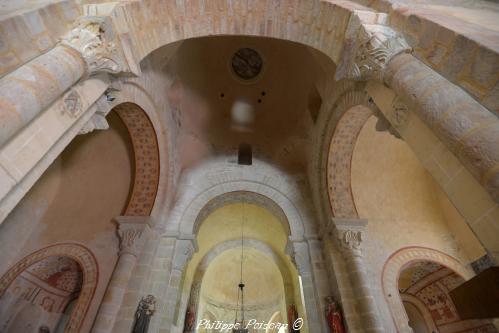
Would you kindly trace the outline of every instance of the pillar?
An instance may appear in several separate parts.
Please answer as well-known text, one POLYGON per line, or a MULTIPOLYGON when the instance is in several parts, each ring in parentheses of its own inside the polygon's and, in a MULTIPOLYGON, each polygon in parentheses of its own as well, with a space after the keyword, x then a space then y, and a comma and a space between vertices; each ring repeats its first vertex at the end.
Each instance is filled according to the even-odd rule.
POLYGON ((175 318, 179 303, 182 284, 182 278, 188 262, 191 258, 195 250, 194 241, 189 239, 178 239, 176 242, 174 256, 172 262, 172 268, 169 281, 168 280, 167 299, 167 304, 165 313, 165 317, 170 324, 174 324, 176 322, 175 318))
MULTIPOLYGON (((116 47, 116 38, 109 23, 103 18, 97 17, 84 17, 78 23, 62 40, 55 48, 36 58, 0 79, 0 148, 5 143, 85 75, 89 76, 101 72, 117 73, 123 70, 121 53, 116 47)), ((69 98, 65 103, 69 110, 78 107, 73 99, 69 98)))
POLYGON ((361 246, 366 232, 367 221, 360 219, 344 219, 332 218, 332 222, 329 234, 334 235, 337 239, 338 247, 345 262, 348 276, 354 293, 356 311, 361 321, 365 332, 373 332, 377 333, 384 332, 384 327, 375 303, 369 284, 369 279, 363 258, 361 246))
POLYGON ((150 292, 155 295, 158 300, 157 307, 157 316, 153 316, 151 321, 149 330, 152 332, 170 332, 181 329, 174 326, 178 321, 180 298, 184 274, 187 265, 192 256, 197 249, 197 247, 194 235, 181 235, 175 232, 166 232, 162 237, 154 263, 150 292))
POLYGON ((319 305, 320 303, 317 298, 312 269, 311 260, 309 252, 309 247, 306 241, 292 241, 292 246, 291 250, 293 251, 292 257, 297 268, 299 274, 301 278, 304 298, 304 303, 306 314, 298 314, 302 317, 305 317, 309 332, 324 332, 322 325, 320 324, 325 321, 319 316, 322 316, 324 312, 319 305))
POLYGON ((148 222, 150 217, 120 216, 114 219, 118 225, 118 233, 120 240, 120 250, 118 260, 107 288, 93 327, 92 332, 97 333, 111 332, 113 328, 120 308, 127 290, 128 283, 141 251, 144 244, 149 235, 149 227, 148 222))
POLYGON ((496 145, 499 140, 499 119, 467 93, 424 64, 410 53, 411 49, 402 36, 387 26, 380 24, 364 23, 360 18, 351 22, 353 33, 346 37, 353 41, 346 44, 344 55, 336 75, 336 79, 345 78, 362 81, 375 80, 385 84, 395 92, 421 119, 484 187, 489 193, 494 201, 499 203, 499 150, 496 145))

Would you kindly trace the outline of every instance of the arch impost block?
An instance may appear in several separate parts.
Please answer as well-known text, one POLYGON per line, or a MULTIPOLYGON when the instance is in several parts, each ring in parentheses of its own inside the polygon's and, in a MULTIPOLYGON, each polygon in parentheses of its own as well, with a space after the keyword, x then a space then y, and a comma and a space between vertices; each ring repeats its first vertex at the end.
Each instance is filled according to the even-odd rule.
POLYGON ((355 219, 335 218, 331 218, 331 225, 330 229, 339 241, 339 247, 343 254, 349 257, 360 257, 362 254, 362 244, 364 240, 367 226, 367 219, 355 219))
POLYGON ((80 53, 87 66, 87 75, 92 75, 96 73, 103 72, 114 74, 127 74, 140 75, 140 68, 133 51, 133 46, 130 41, 129 28, 122 6, 112 3, 108 4, 98 4, 86 5, 84 9, 85 15, 77 19, 74 26, 61 40, 60 45, 73 49, 80 53))
POLYGON ((403 36, 385 24, 386 20, 386 15, 381 15, 376 19, 369 17, 364 17, 361 12, 354 12, 347 28, 345 44, 340 62, 335 76, 336 80, 345 79, 351 79, 357 81, 362 81, 375 80, 383 82, 384 74, 387 65, 392 58, 401 53, 411 53, 412 49, 406 41, 403 36))
POLYGON ((91 16, 78 18, 76 25, 62 38, 60 44, 75 50, 79 52, 86 63, 87 67, 87 74, 90 75, 100 72, 106 72, 114 74, 122 72, 124 68, 124 60, 117 43, 115 34, 109 19, 105 17, 91 16))
POLYGON ((114 219, 118 225, 117 233, 120 239, 120 255, 127 253, 137 257, 140 253, 150 230, 151 216, 119 216, 114 219))
POLYGON ((195 239, 178 239, 175 244, 175 249, 173 258, 172 262, 172 266, 174 270, 182 271, 186 268, 187 263, 192 257, 197 248, 197 245, 195 239))

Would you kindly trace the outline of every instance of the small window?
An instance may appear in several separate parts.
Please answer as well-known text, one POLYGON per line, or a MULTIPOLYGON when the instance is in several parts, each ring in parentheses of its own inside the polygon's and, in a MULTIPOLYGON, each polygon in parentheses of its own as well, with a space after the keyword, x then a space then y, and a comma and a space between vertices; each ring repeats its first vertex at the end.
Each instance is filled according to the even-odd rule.
POLYGON ((239 145, 238 156, 238 164, 241 165, 252 165, 252 148, 250 144, 242 143, 239 145))

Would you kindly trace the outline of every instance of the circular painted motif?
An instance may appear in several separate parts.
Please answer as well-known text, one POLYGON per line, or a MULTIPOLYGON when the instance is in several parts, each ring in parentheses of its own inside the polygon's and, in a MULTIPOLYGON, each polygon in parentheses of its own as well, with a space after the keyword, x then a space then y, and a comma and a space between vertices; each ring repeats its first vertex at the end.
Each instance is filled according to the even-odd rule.
POLYGON ((257 77, 260 73, 262 69, 263 65, 263 61, 261 57, 258 52, 253 49, 249 48, 241 48, 233 55, 231 63, 232 69, 236 75, 240 78, 244 80, 251 80, 257 77))

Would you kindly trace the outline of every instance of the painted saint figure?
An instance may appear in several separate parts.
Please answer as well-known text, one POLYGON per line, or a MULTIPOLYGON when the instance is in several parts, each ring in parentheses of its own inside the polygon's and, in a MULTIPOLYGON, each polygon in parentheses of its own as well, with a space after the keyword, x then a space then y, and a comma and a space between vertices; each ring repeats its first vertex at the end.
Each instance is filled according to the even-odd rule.
POLYGON ((139 304, 135 314, 135 320, 133 328, 131 333, 147 333, 151 316, 154 314, 155 310, 156 298, 152 295, 148 295, 142 298, 139 304))
POLYGON ((193 306, 189 306, 187 309, 184 324, 184 333, 190 332, 194 331, 195 317, 195 311, 193 308, 193 306))
POLYGON ((289 325, 288 325, 290 333, 298 333, 301 331, 298 329, 296 329, 294 325, 293 325, 298 318, 298 312, 296 306, 297 305, 292 304, 289 309, 288 312, 288 321, 289 325))
POLYGON ((326 317, 329 328, 331 333, 344 333, 346 332, 343 324, 343 320, 340 308, 338 304, 333 297, 329 296, 326 299, 326 317))

